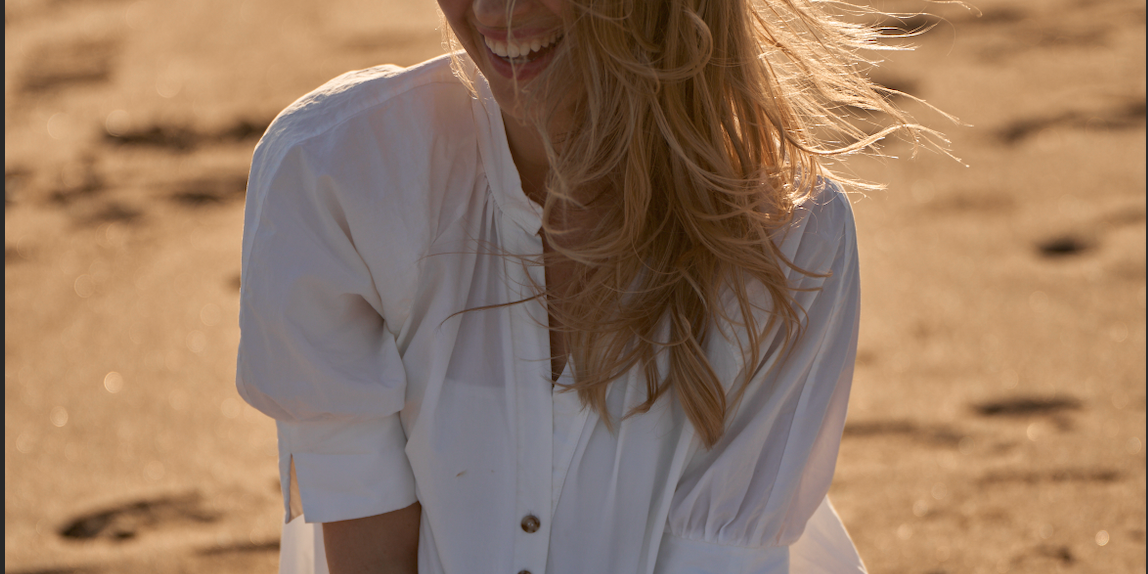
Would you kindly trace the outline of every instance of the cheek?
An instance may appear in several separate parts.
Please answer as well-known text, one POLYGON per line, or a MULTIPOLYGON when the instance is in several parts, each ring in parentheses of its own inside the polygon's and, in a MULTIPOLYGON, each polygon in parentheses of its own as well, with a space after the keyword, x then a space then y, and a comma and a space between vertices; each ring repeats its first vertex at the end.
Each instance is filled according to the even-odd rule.
POLYGON ((569 10, 568 1, 566 0, 539 0, 539 4, 546 8, 549 12, 562 17, 569 16, 565 13, 569 10))
POLYGON ((439 7, 446 19, 453 29, 457 32, 465 21, 467 12, 472 0, 438 0, 439 7))

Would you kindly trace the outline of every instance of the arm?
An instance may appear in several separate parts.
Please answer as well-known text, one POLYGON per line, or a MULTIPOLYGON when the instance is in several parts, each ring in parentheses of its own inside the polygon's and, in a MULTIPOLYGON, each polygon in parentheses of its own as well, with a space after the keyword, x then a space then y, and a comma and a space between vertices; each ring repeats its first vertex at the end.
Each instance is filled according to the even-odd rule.
POLYGON ((731 411, 726 433, 712 449, 695 454, 677 485, 655 570, 656 574, 703 574, 727 572, 789 572, 805 574, 838 574, 865 571, 842 526, 826 500, 844 424, 858 336, 860 284, 854 228, 850 206, 842 195, 812 203, 795 223, 782 249, 798 268, 831 272, 825 278, 794 273, 790 280, 806 327, 788 355, 771 354, 757 368, 739 404, 731 411), (810 536, 802 545, 792 548, 806 533, 810 536))
POLYGON ((416 574, 421 505, 417 502, 405 508, 378 515, 357 519, 323 523, 323 538, 330 574, 416 574))

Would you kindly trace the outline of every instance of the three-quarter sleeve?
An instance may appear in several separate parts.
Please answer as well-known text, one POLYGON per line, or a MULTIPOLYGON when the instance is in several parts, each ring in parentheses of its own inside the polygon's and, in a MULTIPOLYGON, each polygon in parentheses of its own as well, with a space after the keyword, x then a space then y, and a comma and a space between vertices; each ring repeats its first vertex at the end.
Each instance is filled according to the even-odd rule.
MULTIPOLYGON (((859 283, 855 234, 851 209, 845 196, 830 185, 796 216, 793 228, 780 247, 799 268, 827 276, 790 275, 803 327, 789 353, 777 353, 783 331, 776 329, 766 337, 763 364, 753 366, 744 396, 728 417, 725 434, 711 450, 699 449, 687 465, 675 491, 655 571, 660 574, 789 572, 789 547, 800 539, 808 524, 815 524, 819 539, 800 547, 829 549, 843 555, 834 564, 861 564, 847 536, 838 536, 839 522, 825 499, 832 478, 845 418, 857 343, 859 312, 859 283)), ((715 351, 711 360, 719 373, 741 377, 746 372, 736 353, 715 351)), ((830 573, 803 559, 793 561, 807 573, 830 573)), ((721 343, 736 351, 737 344, 721 343)))
MULTIPOLYGON (((237 387, 242 397, 255 408, 277 420, 281 481, 288 521, 301 511, 308 522, 326 522, 371 516, 406 507, 416 501, 414 477, 405 453, 406 437, 398 414, 403 407, 407 380, 395 337, 384 315, 384 306, 368 265, 357 249, 343 182, 323 171, 322 147, 291 143, 273 127, 253 159, 245 221, 240 316, 241 338, 237 363, 237 387)), ((413 270, 398 268, 394 274, 411 274, 413 270)))

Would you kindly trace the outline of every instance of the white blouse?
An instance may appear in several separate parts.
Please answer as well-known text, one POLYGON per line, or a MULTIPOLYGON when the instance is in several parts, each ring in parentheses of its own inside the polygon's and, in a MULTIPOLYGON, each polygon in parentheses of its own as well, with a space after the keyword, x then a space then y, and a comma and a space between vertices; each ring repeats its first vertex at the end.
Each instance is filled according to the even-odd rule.
MULTIPOLYGON (((613 432, 575 395, 552 385, 547 314, 543 300, 475 310, 529 298, 531 281, 544 283, 543 268, 522 263, 542 253, 540 207, 523 195, 498 108, 482 76, 469 72, 480 97, 473 97, 442 57, 408 69, 386 66, 345 74, 296 102, 277 118, 255 150, 248 189, 243 244, 238 390, 248 403, 277 420, 285 515, 280 572, 327 572, 319 523, 377 515, 420 502, 419 573, 532 574, 635 573, 686 574, 863 572, 863 566, 827 498, 844 422, 857 340, 859 293, 855 232, 850 204, 838 188, 828 183, 800 209, 779 246, 797 266, 829 277, 788 274, 805 317, 803 333, 785 362, 772 353, 759 365, 743 365, 737 328, 718 325, 707 347, 708 359, 727 386, 752 373, 747 392, 727 420, 727 430, 717 446, 706 450, 670 394, 645 413, 619 421, 613 432)), ((606 402, 615 421, 645 399, 645 385, 638 369, 611 385, 606 402)), ((771 351, 779 344, 776 330, 765 341, 771 351)))

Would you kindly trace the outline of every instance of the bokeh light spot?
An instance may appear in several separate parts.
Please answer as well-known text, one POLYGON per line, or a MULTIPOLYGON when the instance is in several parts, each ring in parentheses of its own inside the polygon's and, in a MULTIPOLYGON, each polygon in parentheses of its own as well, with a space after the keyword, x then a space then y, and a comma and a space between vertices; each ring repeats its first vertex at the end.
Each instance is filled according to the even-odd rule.
POLYGON ((34 451, 34 437, 31 432, 27 430, 23 430, 18 436, 16 440, 16 447, 19 452, 23 454, 29 454, 34 451))
POLYGON ((65 136, 65 128, 66 116, 62 112, 53 114, 48 120, 46 126, 49 135, 54 139, 63 139, 65 136))
POLYGON ((918 499, 913 505, 913 509, 912 509, 914 516, 919 517, 923 517, 928 513, 929 507, 928 502, 922 499, 918 499))
POLYGON ((241 412, 241 407, 238 400, 231 398, 226 398, 221 404, 221 411, 224 417, 231 419, 237 418, 241 412))
POLYGON ((1104 546, 1108 544, 1110 540, 1110 534, 1105 530, 1101 530, 1096 533, 1095 537, 1095 541, 1098 546, 1104 546))
POLYGON ((55 406, 51 411, 49 417, 51 423, 57 427, 62 427, 66 425, 69 419, 68 411, 63 406, 55 406))
POLYGON ((193 331, 189 332, 185 342, 188 349, 194 353, 199 354, 203 352, 207 343, 206 335, 202 332, 194 329, 193 331))
POLYGON ((935 500, 942 500, 948 496, 948 489, 944 484, 940 483, 936 483, 931 490, 931 494, 935 500))
POLYGON ((208 303, 203 306, 200 312, 200 321, 206 326, 215 326, 221 321, 222 315, 221 309, 216 305, 212 303, 208 303))
POLYGON ((74 281, 73 287, 78 296, 85 299, 91 296, 94 292, 94 280, 90 275, 82 274, 74 281))
POLYGON ((102 381, 107 392, 114 394, 118 393, 123 390, 124 380, 121 374, 115 371, 108 372, 102 381))
POLYGON ((105 121, 105 129, 108 134, 112 136, 122 136, 130 130, 131 124, 131 119, 130 115, 126 110, 118 109, 109 113, 105 121))

